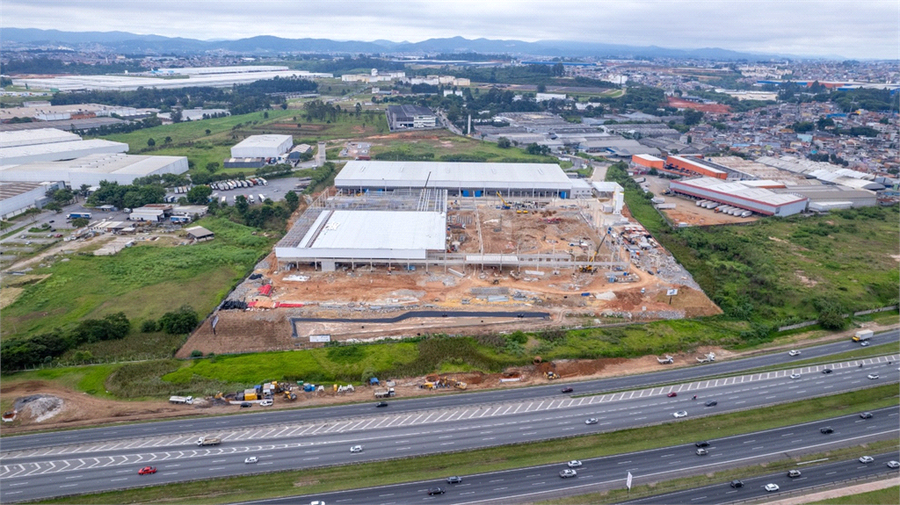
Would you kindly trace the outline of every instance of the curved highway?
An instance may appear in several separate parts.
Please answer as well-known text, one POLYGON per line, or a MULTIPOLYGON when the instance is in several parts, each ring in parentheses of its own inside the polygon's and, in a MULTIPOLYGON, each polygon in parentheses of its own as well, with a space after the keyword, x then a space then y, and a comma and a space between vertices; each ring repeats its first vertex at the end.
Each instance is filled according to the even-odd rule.
MULTIPOLYGON (((608 431, 675 420, 673 414, 684 409, 688 418, 858 389, 900 379, 896 364, 900 355, 866 359, 863 370, 854 361, 685 383, 676 385, 578 398, 560 395, 474 406, 429 408, 410 411, 392 408, 404 402, 394 402, 386 409, 377 409, 371 404, 355 406, 355 415, 342 418, 263 426, 237 431, 222 427, 206 432, 192 432, 189 420, 177 435, 155 435, 142 431, 156 424, 129 426, 136 432, 131 439, 11 451, 4 445, 0 477, 5 484, 0 492, 1 501, 14 501, 137 486, 229 476, 247 473, 327 466, 487 447, 608 431), (221 446, 199 447, 193 444, 198 435, 214 435, 224 439, 221 446), (136 476, 138 467, 155 464, 160 472, 151 476, 136 476), (243 458, 251 455, 261 458, 255 466, 243 465, 243 458), (362 444, 362 453, 350 453, 351 445, 362 444), (587 417, 597 418, 597 424, 585 424, 587 417), (704 400, 716 400, 717 405, 707 407, 704 400), (870 373, 879 373, 880 379, 867 379, 870 373), (820 373, 825 367, 834 371, 829 374, 820 373), (695 393, 702 399, 690 400, 695 393)), ((772 447, 762 444, 742 448, 745 454, 763 454, 772 447)), ((875 423, 867 423, 862 434, 872 435, 875 423)), ((896 429, 896 408, 890 416, 896 429)), ((715 461, 715 455, 704 460, 715 461)))
MULTIPOLYGON (((246 429, 255 427, 367 415, 372 404, 356 404, 341 406, 273 411, 272 412, 163 421, 135 425, 115 426, 9 437, 2 438, 3 452, 40 447, 51 447, 79 443, 100 442, 179 433, 246 429)), ((860 346, 848 340, 806 348, 800 357, 791 357, 785 352, 723 362, 712 363, 645 374, 573 383, 569 383, 579 395, 647 387, 654 384, 664 384, 689 381, 768 366, 785 365, 800 359, 819 358, 856 349, 860 346)), ((532 400, 536 398, 558 396, 561 385, 557 384, 460 394, 449 394, 391 402, 391 412, 413 412, 425 409, 463 407, 504 402, 532 400)), ((900 329, 875 335, 871 340, 873 345, 900 342, 900 329)))

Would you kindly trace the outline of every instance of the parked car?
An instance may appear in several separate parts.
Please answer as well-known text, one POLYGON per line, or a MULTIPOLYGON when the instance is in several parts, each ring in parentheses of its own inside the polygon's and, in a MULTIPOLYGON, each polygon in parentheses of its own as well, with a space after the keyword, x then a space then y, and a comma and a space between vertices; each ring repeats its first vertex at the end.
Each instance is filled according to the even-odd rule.
POLYGON ((590 418, 586 420, 585 423, 587 425, 597 424, 599 422, 598 419, 594 418, 590 418))
POLYGON ((797 350, 792 350, 790 351, 789 352, 789 356, 797 356, 801 354, 801 351, 797 350))
POLYGON ((441 495, 445 493, 444 489, 440 487, 439 487, 428 488, 427 493, 429 495, 441 495))
POLYGON ((668 393, 667 397, 677 397, 677 393, 675 392, 672 392, 668 393))
POLYGON ((713 400, 712 400, 705 402, 705 406, 708 407, 715 406, 717 405, 717 401, 713 400))
POLYGON ((860 414, 859 413, 860 418, 865 419, 869 419, 873 417, 873 414, 870 412, 864 412, 860 414))
POLYGON ((272 406, 273 404, 273 400, 269 399, 265 399, 260 402, 260 406, 272 406))
POLYGON ((582 466, 582 462, 578 460, 572 460, 567 463, 568 468, 575 468, 580 467, 582 466))
POLYGON ((563 393, 571 393, 574 391, 572 387, 566 387, 560 390, 563 393))
POLYGON ((138 473, 140 475, 151 474, 155 474, 157 471, 157 467, 146 466, 142 468, 141 468, 138 473))
POLYGON ((247 402, 242 402, 240 405, 241 408, 249 408, 253 405, 251 403, 247 402))
POLYGON ((794 478, 799 477, 802 475, 800 470, 790 470, 787 475, 790 478, 794 478))
POLYGON ((258 457, 254 456, 250 456, 252 457, 247 457, 244 461, 245 464, 253 464, 258 462, 258 457))
POLYGON ((672 414, 676 418, 680 418, 685 417, 688 415, 686 411, 678 411, 672 414))
POLYGON ((732 482, 731 480, 730 486, 733 488, 742 488, 744 485, 742 481, 740 480, 733 480, 732 482))
POLYGON ((560 477, 563 478, 575 477, 577 474, 576 470, 572 469, 563 469, 559 474, 560 477))
POLYGON ((355 445, 350 448, 350 452, 353 453, 359 453, 363 451, 363 447, 360 445, 355 445))
POLYGON ((834 430, 830 427, 824 427, 820 429, 820 432, 823 434, 830 434, 834 432, 834 430))
POLYGON ((774 492, 779 490, 780 489, 778 485, 773 483, 770 483, 765 486, 765 490, 768 492, 774 492))
POLYGON ((446 479, 447 483, 452 484, 457 484, 462 482, 463 480, 461 477, 457 476, 451 476, 446 479))
POLYGON ((869 456, 863 456, 859 458, 859 462, 865 464, 871 463, 874 462, 874 458, 869 456))

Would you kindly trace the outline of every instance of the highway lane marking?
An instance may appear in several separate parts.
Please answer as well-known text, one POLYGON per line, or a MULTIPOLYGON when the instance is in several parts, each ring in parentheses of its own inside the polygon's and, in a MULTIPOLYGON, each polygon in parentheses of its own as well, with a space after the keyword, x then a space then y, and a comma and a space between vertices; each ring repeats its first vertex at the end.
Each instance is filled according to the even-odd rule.
POLYGON ((617 465, 626 464, 631 463, 631 460, 627 460, 629 461, 618 462, 617 465))
POLYGON ((24 485, 28 484, 27 480, 26 482, 16 482, 18 483, 7 484, 7 486, 12 487, 24 485))
POLYGON ((543 480, 542 482, 538 482, 530 484, 533 486, 540 485, 546 484, 545 483, 543 480))
POLYGON ((759 447, 754 447, 750 449, 752 450, 757 450, 762 449, 765 447, 763 446, 757 446, 759 447))
POLYGON ((499 488, 495 488, 493 489, 497 491, 509 489, 506 487, 500 487, 499 488))
POLYGON ((445 443, 441 443, 440 446, 443 446, 452 445, 455 443, 453 442, 443 442, 445 443))
POLYGON ((495 480, 490 480, 489 483, 493 483, 500 482, 504 481, 504 479, 493 479, 495 480))
POLYGON ((402 451, 409 450, 412 448, 410 447, 403 447, 395 449, 395 451, 402 451))
POLYGON ((115 482, 128 480, 128 478, 126 477, 122 477, 124 478, 112 479, 111 478, 110 482, 115 482))
POLYGON ((212 471, 218 470, 225 469, 225 467, 212 467, 207 470, 212 471))
POLYGON ((4 494, 8 495, 19 494, 23 492, 24 491, 11 491, 4 494))
POLYGON ((77 475, 73 476, 69 476, 65 478, 67 480, 72 479, 81 478, 84 476, 82 475, 77 475))
POLYGON ((743 444, 752 443, 756 441, 755 439, 752 440, 744 441, 743 444))
POLYGON ((317 457, 314 457, 310 458, 303 458, 303 461, 310 461, 320 459, 317 457))
POLYGON ((60 488, 64 488, 75 487, 79 485, 79 483, 74 483, 70 484, 62 485, 57 486, 60 488))
POLYGON ((215 460, 211 461, 214 463, 221 463, 227 461, 224 459, 220 460, 215 460))
POLYGON ((527 475, 526 478, 540 477, 542 475, 540 474, 535 474, 531 475, 527 475))
POLYGON ((666 454, 668 455, 664 455, 660 456, 660 458, 671 457, 675 456, 673 455, 675 454, 666 454))

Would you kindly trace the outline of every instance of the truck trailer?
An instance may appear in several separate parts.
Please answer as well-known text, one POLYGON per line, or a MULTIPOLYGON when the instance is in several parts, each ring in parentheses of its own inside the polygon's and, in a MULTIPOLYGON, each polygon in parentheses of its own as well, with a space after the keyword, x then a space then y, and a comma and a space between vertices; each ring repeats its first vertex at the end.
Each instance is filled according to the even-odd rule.
POLYGON ((852 341, 857 342, 861 342, 869 340, 873 335, 873 330, 858 330, 852 338, 852 341))
POLYGON ((394 388, 375 390, 374 393, 375 398, 382 398, 393 397, 395 396, 395 392, 394 388))
POLYGON ((175 404, 193 404, 193 396, 182 397, 184 396, 170 396, 169 402, 175 404))
POLYGON ((221 444, 221 439, 217 437, 200 437, 195 445, 200 446, 213 446, 221 444))

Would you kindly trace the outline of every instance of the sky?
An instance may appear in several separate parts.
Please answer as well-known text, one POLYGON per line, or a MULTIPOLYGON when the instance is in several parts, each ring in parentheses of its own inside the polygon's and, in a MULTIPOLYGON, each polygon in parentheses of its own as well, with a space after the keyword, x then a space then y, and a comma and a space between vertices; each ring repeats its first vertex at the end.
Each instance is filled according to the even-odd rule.
POLYGON ((581 0, 441 0, 63 0, 1 0, 0 13, 2 27, 53 29, 65 31, 120 31, 204 40, 245 38, 264 34, 287 38, 323 38, 338 40, 416 42, 432 38, 461 36, 468 39, 563 40, 685 49, 714 47, 752 53, 809 56, 839 56, 856 59, 900 59, 900 1, 896 0, 581 0))

